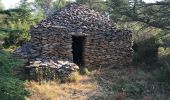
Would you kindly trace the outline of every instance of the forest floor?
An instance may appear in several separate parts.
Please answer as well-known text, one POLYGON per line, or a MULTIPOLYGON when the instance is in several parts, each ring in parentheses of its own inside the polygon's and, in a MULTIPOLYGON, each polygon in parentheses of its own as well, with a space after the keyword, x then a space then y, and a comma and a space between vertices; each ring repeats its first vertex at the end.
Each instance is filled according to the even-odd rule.
POLYGON ((115 100, 113 99, 120 100, 124 100, 125 98, 125 94, 123 93, 118 93, 115 95, 112 90, 112 84, 117 81, 115 80, 120 80, 120 77, 126 79, 130 73, 130 68, 127 68, 121 71, 118 69, 104 68, 106 69, 99 69, 91 72, 90 75, 78 75, 77 78, 76 82, 64 83, 63 84, 59 83, 53 81, 45 83, 40 83, 32 81, 26 82, 25 83, 26 88, 30 91, 32 95, 31 97, 27 97, 26 100, 115 100))
POLYGON ((75 82, 59 83, 52 81, 45 83, 41 83, 41 84, 37 82, 32 81, 26 82, 25 83, 26 88, 30 91, 32 95, 31 97, 27 97, 26 100, 90 100, 104 100, 102 99, 106 97, 105 93, 109 93, 104 91, 103 87, 100 86, 97 81, 95 76, 97 75, 96 73, 98 72, 94 71, 89 74, 91 75, 80 75, 80 74, 76 76, 77 78, 75 82))
MULTIPOLYGON (((74 76, 76 80, 73 82, 60 83, 56 81, 42 82, 28 81, 24 79, 25 80, 19 80, 20 76, 23 74, 18 75, 14 75, 15 67, 16 67, 20 65, 19 61, 17 62, 16 63, 17 60, 10 57, 10 53, 4 51, 0 51, 0 57, 1 69, 3 69, 4 70, 0 70, 1 75, 0 80, 0 88, 6 89, 5 90, 5 92, 10 93, 16 95, 20 94, 21 96, 25 97, 23 87, 19 85, 16 85, 18 81, 20 81, 21 85, 24 81, 25 88, 32 94, 28 97, 26 97, 26 100, 170 100, 170 92, 169 71, 170 67, 168 63, 166 66, 161 66, 158 70, 157 68, 153 68, 153 66, 147 66, 143 64, 136 66, 112 67, 112 66, 104 68, 99 68, 91 72, 85 73, 88 75, 82 75, 78 74, 78 73, 74 76)), ((4 100, 10 100, 8 99, 1 99, 4 100)), ((19 100, 21 99, 17 99, 15 100, 19 100)))
POLYGON ((92 96, 97 97, 101 95, 101 89, 97 84, 93 78, 89 76, 85 76, 85 75, 83 76, 79 76, 79 78, 76 82, 64 83, 58 83, 53 81, 45 83, 38 84, 40 83, 36 82, 32 82, 34 81, 27 82, 25 83, 28 90, 31 91, 32 95, 31 97, 27 97, 27 100, 86 100, 92 97, 92 96))
POLYGON ((36 82, 31 81, 25 83, 26 88, 32 93, 32 97, 27 97, 26 100, 130 100, 161 100, 169 100, 170 96, 169 90, 170 90, 169 84, 161 84, 154 81, 153 82, 153 77, 154 77, 150 72, 144 71, 144 70, 131 67, 125 68, 115 68, 110 67, 106 68, 98 69, 96 70, 91 72, 90 75, 78 75, 77 78, 76 82, 64 83, 63 84, 54 82, 53 81, 45 83, 40 84, 36 82))

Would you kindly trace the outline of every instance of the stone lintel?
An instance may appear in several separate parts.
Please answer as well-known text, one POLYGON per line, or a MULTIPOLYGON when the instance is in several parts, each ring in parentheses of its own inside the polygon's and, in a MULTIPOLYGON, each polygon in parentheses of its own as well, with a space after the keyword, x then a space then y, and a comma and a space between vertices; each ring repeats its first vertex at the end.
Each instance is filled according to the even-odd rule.
POLYGON ((80 32, 72 32, 68 34, 70 34, 70 35, 79 37, 88 36, 88 34, 80 32))

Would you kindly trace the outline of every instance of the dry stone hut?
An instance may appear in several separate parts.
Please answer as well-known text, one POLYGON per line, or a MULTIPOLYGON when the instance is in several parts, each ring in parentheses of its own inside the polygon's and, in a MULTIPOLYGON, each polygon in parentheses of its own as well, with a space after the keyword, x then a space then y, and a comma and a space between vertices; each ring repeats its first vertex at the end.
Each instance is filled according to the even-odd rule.
MULTIPOLYGON (((132 35, 131 31, 127 30, 122 30, 114 28, 112 20, 105 16, 91 9, 86 6, 81 4, 73 3, 55 12, 50 16, 36 25, 32 27, 30 31, 31 35, 31 39, 30 44, 23 48, 27 49, 21 54, 23 55, 31 61, 35 60, 48 59, 55 61, 60 60, 73 62, 80 66, 91 67, 95 67, 113 65, 127 65, 131 63, 132 57, 132 35)), ((19 51, 24 51, 23 49, 19 51)))

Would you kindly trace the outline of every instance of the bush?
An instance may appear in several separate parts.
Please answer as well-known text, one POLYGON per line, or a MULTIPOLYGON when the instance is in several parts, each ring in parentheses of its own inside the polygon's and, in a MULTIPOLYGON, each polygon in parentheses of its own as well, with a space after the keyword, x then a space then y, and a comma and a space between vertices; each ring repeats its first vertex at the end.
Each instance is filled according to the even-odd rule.
POLYGON ((163 64, 164 65, 159 68, 153 71, 153 76, 155 76, 156 81, 161 82, 163 82, 170 83, 170 76, 169 78, 170 74, 170 64, 169 66, 168 62, 166 62, 163 64))
MULTIPOLYGON (((131 79, 127 80, 119 80, 119 81, 114 83, 112 86, 112 90, 114 94, 115 98, 118 93, 125 93, 126 95, 126 99, 129 100, 139 100, 145 97, 149 98, 147 99, 150 100, 167 100, 164 98, 169 98, 169 93, 170 87, 169 89, 169 84, 168 84, 164 82, 159 82, 152 80, 146 79, 148 80, 140 79, 141 80, 137 79, 131 79)), ((136 77, 135 75, 134 77, 136 77)))
POLYGON ((144 92, 146 89, 145 85, 146 83, 142 81, 133 81, 129 82, 131 81, 125 81, 123 80, 118 82, 114 84, 113 83, 112 89, 113 91, 120 92, 125 92, 126 93, 128 97, 137 96, 145 95, 144 94, 144 92))
POLYGON ((22 33, 9 33, 8 37, 5 37, 4 40, 4 45, 2 45, 6 48, 7 48, 12 45, 16 45, 17 46, 21 45, 25 43, 29 40, 29 36, 24 36, 24 34, 22 33))
POLYGON ((5 32, 7 36, 4 38, 4 47, 7 48, 12 45, 21 45, 26 42, 30 40, 30 35, 29 33, 30 25, 34 24, 31 22, 31 23, 26 21, 26 19, 22 20, 22 22, 19 18, 17 21, 9 21, 8 24, 8 28, 5 29, 5 32))
POLYGON ((155 35, 155 37, 152 37, 146 40, 142 41, 138 43, 137 42, 135 47, 133 47, 135 50, 133 61, 134 64, 144 63, 148 65, 152 65, 154 63, 158 60, 158 48, 160 45, 159 41, 158 43, 158 39, 155 35))
POLYGON ((14 69, 21 63, 19 61, 10 57, 10 54, 3 51, 0 51, 0 96, 2 100, 24 100, 25 96, 28 96, 29 94, 24 88, 23 83, 24 82, 20 80, 20 79, 16 77, 14 69))
POLYGON ((0 96, 2 100, 24 100, 25 96, 29 94, 28 93, 25 89, 24 91, 23 82, 22 84, 21 80, 11 77, 1 77, 0 80, 1 81, 0 86, 0 96))

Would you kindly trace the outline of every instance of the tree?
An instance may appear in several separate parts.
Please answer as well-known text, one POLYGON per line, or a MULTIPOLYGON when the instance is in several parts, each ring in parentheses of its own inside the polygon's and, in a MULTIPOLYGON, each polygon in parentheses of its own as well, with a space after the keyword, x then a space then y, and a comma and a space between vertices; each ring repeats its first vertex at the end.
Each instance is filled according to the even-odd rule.
POLYGON ((3 10, 4 7, 1 1, 1 0, 0 1, 0 10, 3 10))
POLYGON ((57 9, 61 8, 65 6, 69 3, 71 2, 67 0, 55 0, 53 4, 53 7, 57 9))
POLYGON ((169 21, 170 2, 168 0, 154 3, 146 3, 141 0, 133 0, 125 1, 127 0, 122 0, 122 2, 119 0, 107 0, 108 4, 107 4, 111 9, 109 10, 111 14, 111 18, 116 22, 121 21, 125 22, 130 21, 137 21, 142 22, 150 26, 151 26, 167 30, 170 30, 170 19, 169 21))
POLYGON ((44 17, 46 17, 52 13, 53 13, 53 11, 60 8, 65 6, 67 4, 71 2, 67 0, 35 0, 35 8, 40 11, 43 12, 44 17))
POLYGON ((52 4, 53 0, 35 0, 35 5, 36 9, 41 10, 44 14, 44 16, 47 16, 50 11, 51 7, 52 9, 52 4))
POLYGON ((76 0, 77 4, 78 3, 84 4, 97 11, 102 12, 106 10, 107 8, 105 2, 106 1, 100 0, 76 0))
POLYGON ((19 45, 29 40, 30 38, 29 29, 31 25, 35 24, 35 23, 37 20, 36 16, 34 16, 32 15, 34 10, 33 10, 31 6, 32 6, 31 4, 26 1, 28 0, 21 0, 19 6, 13 9, 4 10, 0 11, 0 14, 4 15, 6 17, 3 17, 1 22, 2 27, 0 29, 1 32, 5 32, 7 36, 6 36, 4 40, 5 40, 5 45, 3 46, 9 47, 7 46, 14 45, 19 45))
POLYGON ((110 16, 114 21, 115 22, 122 21, 120 20, 125 19, 126 16, 123 15, 123 13, 129 13, 129 9, 128 0, 106 0, 106 4, 108 7, 109 8, 108 11, 110 15, 110 16))

